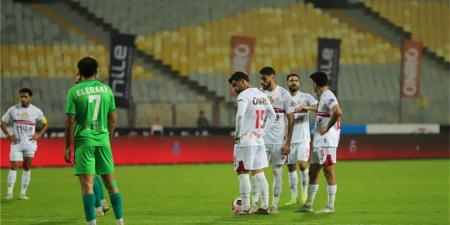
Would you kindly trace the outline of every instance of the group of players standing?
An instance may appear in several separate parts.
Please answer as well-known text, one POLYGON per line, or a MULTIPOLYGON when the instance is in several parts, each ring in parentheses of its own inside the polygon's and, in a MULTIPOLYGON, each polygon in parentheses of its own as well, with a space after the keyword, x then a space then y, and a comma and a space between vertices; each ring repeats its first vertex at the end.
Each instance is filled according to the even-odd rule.
MULTIPOLYGON (((235 72, 228 81, 238 95, 234 155, 234 163, 238 176, 243 210, 238 214, 264 214, 277 213, 282 187, 282 166, 288 164, 291 199, 288 204, 298 204, 298 180, 296 164, 299 164, 302 177, 302 188, 301 199, 303 204, 298 211, 303 212, 312 212, 312 205, 319 186, 318 175, 323 168, 328 184, 328 203, 322 212, 334 212, 334 202, 336 191, 334 168, 336 161, 336 148, 338 144, 340 131, 339 119, 342 113, 335 96, 327 87, 327 75, 322 72, 313 73, 310 77, 313 81, 313 87, 319 98, 319 103, 310 95, 299 91, 300 77, 296 74, 287 75, 288 91, 275 83, 275 70, 269 66, 260 70, 261 90, 252 87, 248 75, 242 72, 235 72), (269 186, 263 170, 268 166, 268 162, 272 163, 274 178, 272 204, 269 208, 269 186), (309 155, 310 136, 308 110, 316 111, 316 118, 312 156, 309 155), (252 171, 252 187, 248 171, 252 171), (308 158, 311 164, 309 171, 307 166, 308 158), (288 125, 286 130, 285 119, 287 119, 288 125), (261 206, 257 206, 260 198, 261 206), (249 202, 252 193, 252 203, 249 202)), ((79 72, 76 79, 77 84, 68 91, 66 105, 66 147, 64 156, 65 162, 71 162, 71 146, 75 143, 75 173, 80 179, 86 221, 88 225, 96 225, 96 212, 105 208, 103 194, 97 194, 96 189, 101 189, 101 183, 96 175, 101 175, 109 194, 117 225, 123 225, 122 197, 114 175, 114 166, 110 144, 117 117, 115 110, 114 96, 110 87, 95 80, 98 66, 97 60, 92 57, 85 57, 78 62, 79 72)), ((37 148, 36 142, 45 132, 48 126, 47 120, 40 109, 31 104, 32 92, 29 88, 20 89, 21 103, 11 107, 2 117, 1 128, 11 143, 10 161, 11 165, 8 176, 6 200, 13 200, 13 190, 16 179, 18 161, 24 161, 20 199, 28 199, 26 192, 31 179, 30 166, 37 148), (6 128, 6 124, 13 122, 13 135, 6 128), (43 127, 39 132, 35 132, 36 122, 42 123, 43 127)))
POLYGON ((242 206, 240 211, 235 212, 240 215, 255 214, 277 214, 282 187, 282 167, 286 164, 289 171, 289 185, 291 193, 291 199, 286 205, 298 204, 298 178, 296 165, 299 164, 302 180, 301 196, 301 205, 297 212, 312 212, 314 199, 319 187, 319 173, 322 168, 328 184, 328 203, 320 212, 333 214, 335 197, 337 188, 334 170, 334 165, 336 161, 336 149, 339 141, 341 109, 335 96, 327 87, 327 75, 323 72, 316 72, 310 75, 314 90, 319 97, 319 101, 309 94, 300 91, 300 78, 298 74, 290 74, 286 76, 289 91, 278 85, 275 78, 275 70, 270 67, 264 67, 259 72, 262 89, 252 87, 248 75, 243 72, 235 72, 228 80, 234 90, 238 94, 234 154, 234 165, 239 182, 240 197, 242 201, 242 206), (272 203, 269 208, 269 186, 263 170, 271 162, 274 177, 272 203), (316 111, 315 127, 312 153, 310 157, 309 111, 316 111), (308 159, 311 164, 308 170, 308 159), (251 180, 249 174, 250 170, 252 174, 251 180), (257 205, 261 199, 261 206, 257 205))

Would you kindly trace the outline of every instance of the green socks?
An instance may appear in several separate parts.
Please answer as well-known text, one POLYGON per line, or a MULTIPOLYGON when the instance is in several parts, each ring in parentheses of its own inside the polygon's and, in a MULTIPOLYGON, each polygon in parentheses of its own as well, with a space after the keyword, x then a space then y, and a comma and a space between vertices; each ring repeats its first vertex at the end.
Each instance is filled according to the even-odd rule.
POLYGON ((116 220, 123 218, 123 214, 122 199, 121 192, 117 193, 110 194, 110 198, 112 206, 115 216, 116 220))
POLYGON ((86 194, 88 195, 83 195, 83 203, 86 220, 86 221, 90 221, 95 220, 96 216, 95 207, 95 198, 94 194, 86 194))
POLYGON ((95 198, 95 206, 96 208, 101 207, 101 200, 104 199, 104 193, 101 180, 99 177, 100 176, 94 176, 94 182, 93 187, 95 198))

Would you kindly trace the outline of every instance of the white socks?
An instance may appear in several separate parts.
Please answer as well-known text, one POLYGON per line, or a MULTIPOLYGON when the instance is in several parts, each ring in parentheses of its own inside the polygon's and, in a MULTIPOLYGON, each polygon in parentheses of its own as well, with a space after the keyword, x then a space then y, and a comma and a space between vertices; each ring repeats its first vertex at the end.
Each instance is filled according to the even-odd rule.
POLYGON ((31 172, 32 171, 28 170, 29 171, 23 170, 22 179, 21 193, 19 194, 24 195, 25 195, 31 179, 31 172))
POLYGON ((308 187, 308 195, 307 202, 304 204, 307 206, 312 207, 315 197, 316 194, 318 190, 319 186, 319 184, 310 184, 308 187))
POLYGON ((254 175, 254 177, 259 187, 261 196, 261 208, 263 209, 267 209, 269 204, 269 188, 267 180, 264 173, 262 172, 254 175))
POLYGON ((123 218, 119 219, 116 220, 116 225, 124 225, 123 218))
POLYGON ((87 225, 96 225, 96 220, 94 219, 95 220, 87 221, 87 225))
MULTIPOLYGON (((11 195, 13 194, 13 190, 16 180, 17 175, 17 171, 15 170, 9 170, 7 181, 7 195, 11 195)), ((31 172, 32 171, 28 170, 29 171, 23 170, 22 179, 21 190, 20 194, 23 195, 25 195, 28 187, 30 183, 31 176, 31 172)))
POLYGON ((327 189, 328 193, 328 199, 327 206, 333 208, 334 208, 335 198, 337 190, 337 185, 328 185, 327 189))
POLYGON ((301 175, 302 191, 302 195, 307 195, 307 189, 309 182, 309 170, 308 168, 302 171, 300 171, 301 175))
POLYGON ((260 190, 259 185, 257 180, 256 175, 259 175, 257 174, 253 176, 252 177, 252 185, 251 189, 252 193, 251 199, 252 203, 252 207, 258 208, 257 207, 260 195, 260 190))
POLYGON ((250 196, 251 186, 250 179, 248 174, 242 174, 238 175, 238 176, 240 192, 240 196, 242 200, 242 209, 245 210, 249 210, 250 206, 250 196))
POLYGON ((291 199, 293 200, 297 200, 298 196, 298 177, 296 169, 295 171, 289 172, 289 185, 291 193, 291 199))
POLYGON ((280 166, 276 165, 278 166, 273 166, 274 179, 273 184, 273 196, 272 207, 277 207, 280 197, 282 189, 282 166, 280 166))
POLYGON ((12 195, 13 194, 13 190, 16 180, 17 171, 15 170, 9 170, 7 181, 7 193, 8 195, 12 195))

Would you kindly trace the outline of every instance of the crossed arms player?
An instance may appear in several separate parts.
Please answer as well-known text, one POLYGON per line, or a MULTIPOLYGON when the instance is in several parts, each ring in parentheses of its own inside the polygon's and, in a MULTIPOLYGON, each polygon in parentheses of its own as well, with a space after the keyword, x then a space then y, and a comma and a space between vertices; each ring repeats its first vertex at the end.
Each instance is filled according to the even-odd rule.
POLYGON ((308 197, 306 203, 297 211, 304 212, 312 212, 313 210, 312 206, 319 187, 319 179, 318 175, 322 168, 328 185, 327 189, 328 195, 327 205, 319 212, 329 213, 333 213, 335 210, 334 206, 336 193, 337 189, 336 180, 334 169, 334 165, 336 162, 336 152, 339 140, 340 132, 340 118, 342 115, 342 111, 338 103, 336 96, 329 89, 327 85, 328 81, 327 75, 323 72, 316 72, 309 76, 313 81, 313 87, 319 98, 319 102, 317 108, 315 124, 315 129, 313 143, 313 151, 310 160, 310 169, 309 173, 310 177, 310 182, 308 188, 308 197))

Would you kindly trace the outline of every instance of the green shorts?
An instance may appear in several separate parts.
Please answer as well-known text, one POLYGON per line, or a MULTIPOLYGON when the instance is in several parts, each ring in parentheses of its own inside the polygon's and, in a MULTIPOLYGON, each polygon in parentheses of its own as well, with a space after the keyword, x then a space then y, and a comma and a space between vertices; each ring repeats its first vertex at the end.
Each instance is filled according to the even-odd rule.
POLYGON ((75 153, 75 175, 90 174, 96 174, 100 175, 109 174, 114 172, 114 164, 111 150, 110 146, 97 146, 95 147, 82 147, 76 148, 75 153))

